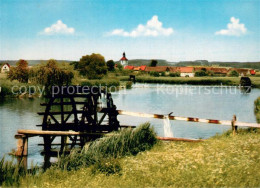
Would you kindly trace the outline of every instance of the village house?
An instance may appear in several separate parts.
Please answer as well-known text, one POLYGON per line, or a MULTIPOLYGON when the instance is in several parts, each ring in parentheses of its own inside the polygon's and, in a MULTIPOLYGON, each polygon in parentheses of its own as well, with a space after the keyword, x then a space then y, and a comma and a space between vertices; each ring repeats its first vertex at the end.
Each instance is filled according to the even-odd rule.
POLYGON ((1 73, 5 73, 10 71, 10 65, 7 63, 5 63, 1 68, 1 73))
POLYGON ((194 69, 193 67, 176 67, 175 70, 175 72, 180 72, 180 76, 183 77, 194 77, 195 76, 194 69))
POLYGON ((233 70, 238 72, 239 76, 246 76, 250 74, 250 70, 249 69, 237 68, 231 68, 230 67, 229 72, 233 71, 233 70))

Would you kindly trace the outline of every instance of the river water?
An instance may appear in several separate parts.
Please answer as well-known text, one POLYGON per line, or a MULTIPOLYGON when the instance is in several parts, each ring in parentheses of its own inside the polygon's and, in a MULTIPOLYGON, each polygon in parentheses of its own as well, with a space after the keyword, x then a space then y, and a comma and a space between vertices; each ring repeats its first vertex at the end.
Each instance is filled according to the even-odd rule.
MULTIPOLYGON (((166 115, 172 112, 172 115, 178 116, 193 117, 224 120, 231 120, 233 115, 237 115, 237 121, 256 122, 254 114, 254 101, 260 94, 260 89, 254 89, 249 93, 241 92, 240 88, 230 87, 196 86, 183 86, 148 84, 135 84, 131 90, 122 90, 112 93, 112 96, 117 109, 138 112, 162 114, 166 115)), ((42 123, 42 117, 36 114, 45 109, 39 105, 45 99, 36 98, 34 99, 7 99, 0 101, 0 158, 16 148, 16 140, 14 139, 17 129, 40 129, 42 128, 34 126, 42 123)), ((170 128, 174 137, 191 138, 208 138, 218 133, 221 133, 231 128, 230 126, 187 122, 181 121, 170 121, 170 128)), ((124 116, 123 115, 118 117, 121 125, 138 125, 145 122, 150 122, 159 136, 164 136, 164 128, 163 126, 164 120, 158 119, 136 117, 124 116)), ((29 161, 34 161, 34 163, 42 163, 43 157, 39 154, 42 150, 42 146, 38 146, 38 143, 42 143, 42 138, 36 137, 29 138, 29 161)))

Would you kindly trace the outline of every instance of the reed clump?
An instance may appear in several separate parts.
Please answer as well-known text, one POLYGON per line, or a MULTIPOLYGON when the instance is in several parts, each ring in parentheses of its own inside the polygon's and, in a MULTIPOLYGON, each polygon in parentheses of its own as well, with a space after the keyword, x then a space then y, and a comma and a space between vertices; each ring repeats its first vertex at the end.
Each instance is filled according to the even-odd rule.
POLYGON ((3 157, 0 162, 0 186, 19 186, 20 184, 20 179, 24 178, 27 175, 34 175, 38 172, 39 168, 35 167, 32 165, 31 169, 28 171, 23 165, 23 161, 16 163, 12 160, 13 161, 6 161, 4 157, 3 157))
POLYGON ((56 165, 59 168, 63 170, 76 170, 83 167, 87 167, 97 163, 96 167, 100 167, 102 169, 107 162, 108 159, 111 159, 110 162, 112 166, 116 166, 119 164, 115 160, 128 155, 135 155, 143 151, 151 149, 155 145, 157 141, 156 134, 152 128, 151 128, 149 122, 141 125, 135 129, 124 129, 121 131, 113 133, 113 135, 101 138, 91 143, 86 145, 79 154, 75 149, 70 155, 61 157, 56 165))

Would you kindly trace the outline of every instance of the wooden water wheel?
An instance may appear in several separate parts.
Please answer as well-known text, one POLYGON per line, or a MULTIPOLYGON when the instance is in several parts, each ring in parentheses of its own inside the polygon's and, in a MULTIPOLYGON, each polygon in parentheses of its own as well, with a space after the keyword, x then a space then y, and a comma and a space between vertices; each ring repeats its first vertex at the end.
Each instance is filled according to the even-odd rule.
POLYGON ((51 95, 48 96, 48 103, 42 103, 41 106, 45 106, 45 112, 39 112, 38 115, 43 115, 42 130, 55 131, 75 131, 83 134, 72 136, 73 135, 61 136, 60 143, 53 143, 57 136, 43 136, 44 142, 44 149, 46 153, 52 150, 52 146, 56 145, 60 145, 60 152, 63 152, 69 145, 71 149, 76 145, 84 146, 86 142, 97 138, 104 134, 119 129, 119 122, 117 118, 118 113, 114 104, 110 93, 99 87, 77 86, 63 86, 61 87, 53 86, 51 95))

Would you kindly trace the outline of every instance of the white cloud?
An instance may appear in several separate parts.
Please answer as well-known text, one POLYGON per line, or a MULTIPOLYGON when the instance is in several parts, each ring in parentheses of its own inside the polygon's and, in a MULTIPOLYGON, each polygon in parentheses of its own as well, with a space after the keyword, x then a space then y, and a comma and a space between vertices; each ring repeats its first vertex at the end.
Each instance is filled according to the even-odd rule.
POLYGON ((230 21, 232 22, 227 24, 227 29, 223 29, 219 31, 218 31, 214 34, 219 35, 224 35, 235 36, 239 36, 245 34, 246 34, 247 30, 247 29, 244 24, 238 22, 241 20, 234 18, 236 17, 231 17, 230 21))
POLYGON ((46 27, 44 30, 41 34, 48 35, 63 34, 74 34, 75 30, 75 29, 71 27, 72 28, 70 28, 60 20, 57 21, 57 22, 49 27, 46 27))
POLYGON ((109 33, 109 35, 114 35, 127 37, 131 37, 148 36, 154 36, 152 37, 161 36, 168 36, 172 34, 174 30, 171 28, 163 28, 162 24, 163 23, 158 20, 158 15, 157 17, 156 15, 151 18, 152 19, 147 21, 146 25, 139 24, 135 29, 129 32, 124 30, 125 29, 116 29, 109 33))

